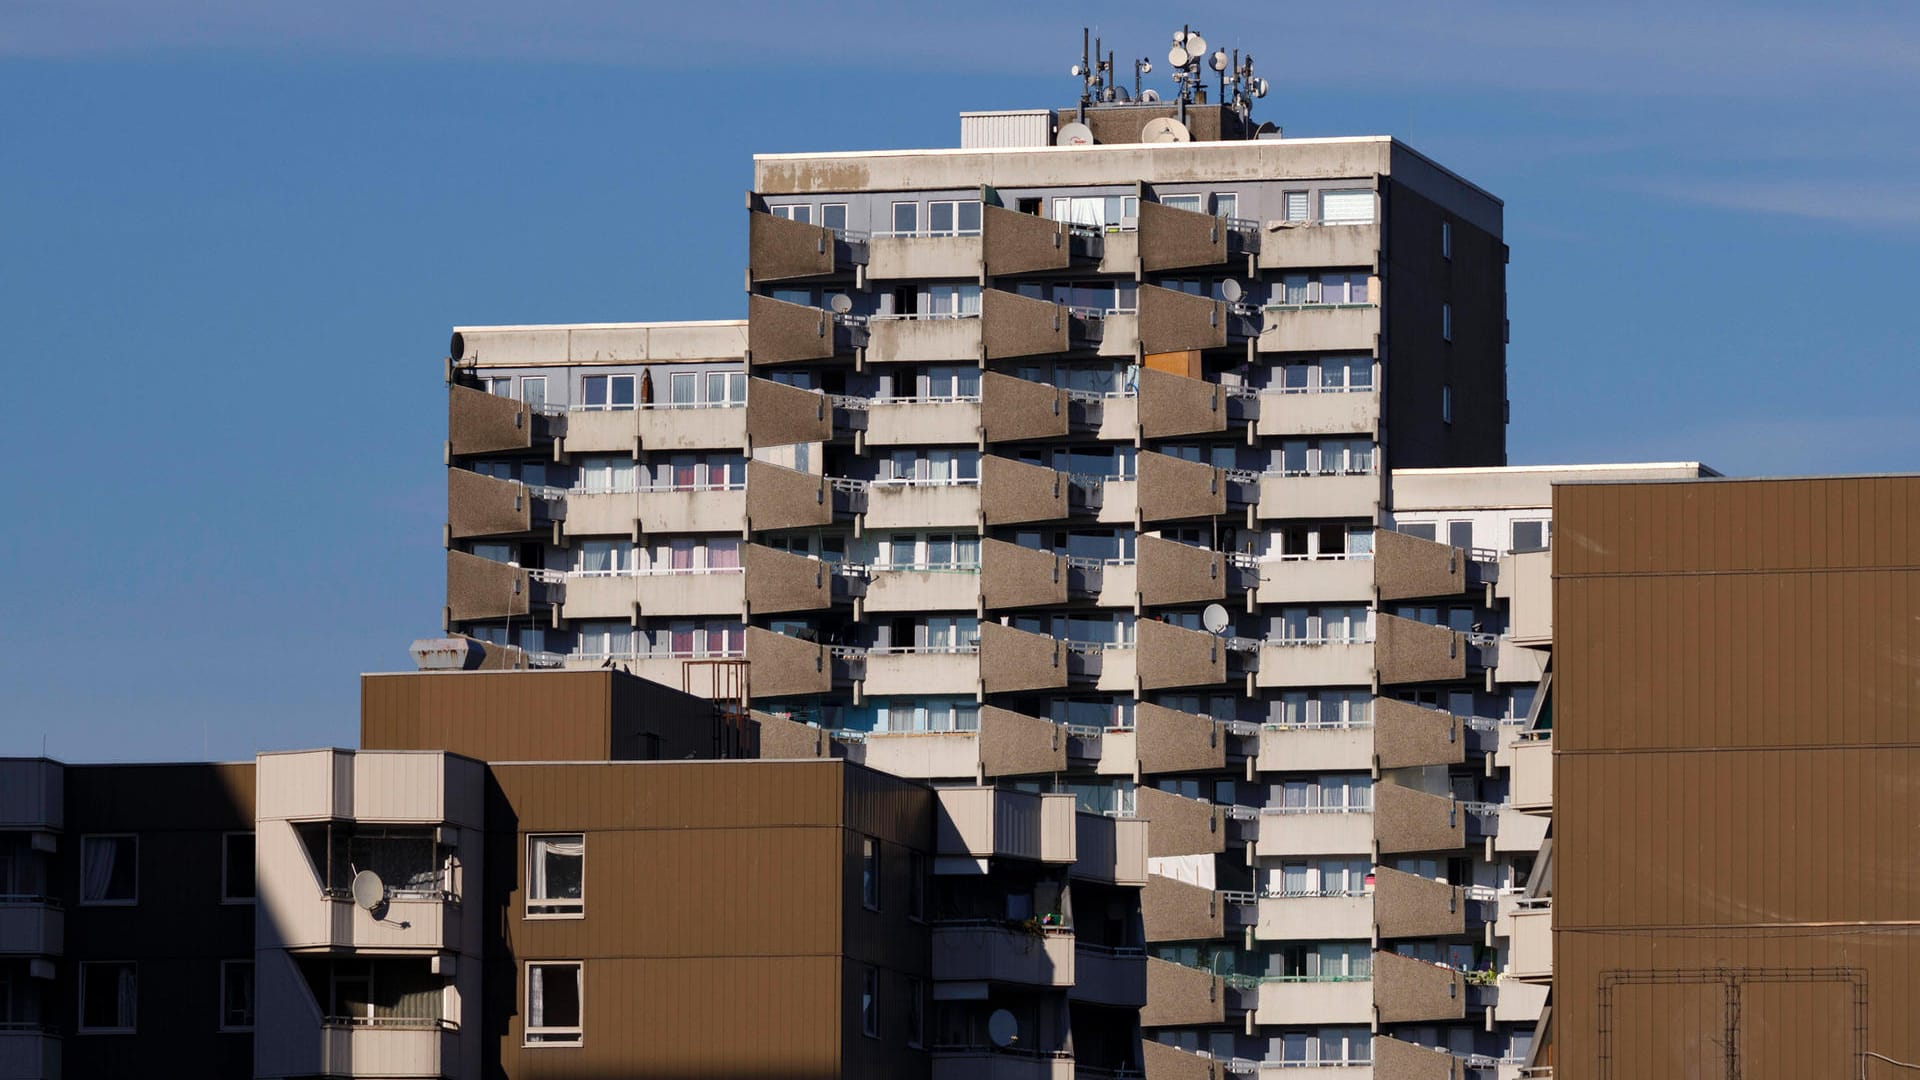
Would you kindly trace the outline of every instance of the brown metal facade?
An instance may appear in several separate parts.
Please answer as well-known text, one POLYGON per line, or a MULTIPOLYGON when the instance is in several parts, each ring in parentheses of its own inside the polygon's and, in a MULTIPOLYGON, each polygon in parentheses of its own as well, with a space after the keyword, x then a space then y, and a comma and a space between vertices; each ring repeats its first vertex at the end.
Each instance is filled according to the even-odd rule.
POLYGON ((1879 1056, 1920 1063, 1920 1028, 1912 1020, 1920 994, 1920 876, 1908 868, 1914 820, 1920 819, 1920 749, 1912 721, 1920 698, 1911 658, 1920 654, 1920 477, 1568 485, 1555 489, 1555 838, 1553 1023, 1556 1076, 1572 1080, 1637 1077, 1887 1077, 1912 1075, 1879 1056))

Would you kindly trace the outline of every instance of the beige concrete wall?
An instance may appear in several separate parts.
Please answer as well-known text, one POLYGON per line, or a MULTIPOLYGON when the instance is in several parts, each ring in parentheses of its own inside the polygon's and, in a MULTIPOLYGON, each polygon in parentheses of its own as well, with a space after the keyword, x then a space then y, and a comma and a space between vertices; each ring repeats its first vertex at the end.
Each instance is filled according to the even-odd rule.
MULTIPOLYGON (((1375 1075, 1386 1080, 1465 1080, 1467 1073, 1464 1060, 1443 1049, 1432 1048, 1379 1035, 1372 1040, 1373 1069, 1375 1075)), ((1501 1075, 1506 1073, 1503 1065, 1501 1075)))
POLYGON ((1338 981, 1264 982, 1260 985, 1254 1022, 1263 1025, 1282 1025, 1329 1024, 1366 1025, 1372 1020, 1373 990, 1371 982, 1362 981, 1338 981))
POLYGON ((832 743, 824 729, 753 709, 751 716, 757 728, 758 756, 763 759, 819 758, 832 756, 832 743))
POLYGON ((1371 352, 1376 349, 1380 330, 1380 307, 1374 306, 1305 305, 1297 308, 1266 308, 1264 325, 1258 339, 1257 350, 1262 353, 1305 352, 1371 352))
POLYGON ((747 408, 743 405, 711 408, 672 408, 658 407, 636 410, 634 414, 641 447, 645 451, 664 452, 684 450, 745 448, 748 444, 747 408))
POLYGON ((1290 645, 1262 644, 1259 653, 1260 665, 1255 684, 1260 687, 1368 686, 1373 680, 1374 645, 1368 643, 1341 643, 1290 645))
POLYGON ((1262 519, 1309 518, 1377 518, 1381 479, 1376 475, 1358 475, 1285 476, 1265 475, 1259 481, 1258 516, 1262 519))
POLYGON ((1135 479, 1117 479, 1107 478, 1102 487, 1102 503, 1098 510, 1097 519, 1100 523, 1106 524, 1133 525, 1139 505, 1139 481, 1135 479))
POLYGON ((1367 896, 1304 896, 1300 897, 1263 897, 1259 900, 1255 937, 1260 940, 1300 940, 1371 939, 1374 922, 1374 900, 1367 896))
POLYGON ((635 495, 631 493, 586 493, 576 492, 569 494, 567 502, 567 516, 563 524, 563 533, 567 536, 630 536, 635 530, 635 495))
POLYGON ((1517 809, 1551 809, 1553 802, 1553 743, 1549 738, 1517 741, 1513 746, 1510 779, 1510 800, 1517 809))
POLYGON ((979 778, 981 739, 977 732, 873 732, 865 737, 860 763, 893 775, 918 779, 975 780, 979 778))
POLYGON ((907 570, 876 568, 869 579, 864 609, 871 613, 975 610, 979 602, 982 575, 979 571, 959 570, 907 570))
POLYGON ((1077 850, 1071 873, 1072 877, 1127 886, 1144 886, 1147 882, 1148 821, 1135 818, 1117 818, 1099 814, 1077 813, 1074 822, 1077 850))
POLYGON ((1259 398, 1259 414, 1256 424, 1256 433, 1263 436, 1377 435, 1380 415, 1380 400, 1378 391, 1361 392, 1313 393, 1262 393, 1259 398))
POLYGON ((977 362, 982 354, 982 318, 975 316, 951 318, 885 318, 872 320, 868 326, 867 360, 872 363, 932 363, 977 362))
POLYGON ((1553 632, 1552 583, 1552 551, 1508 554, 1500 559, 1496 596, 1508 600, 1510 636, 1515 644, 1526 645, 1551 644, 1553 632))
POLYGON ((865 525, 871 529, 908 528, 959 528, 978 527, 980 518, 982 484, 921 485, 917 484, 878 484, 869 489, 865 525))
POLYGON ((869 696, 932 694, 972 695, 980 690, 980 654, 971 652, 963 653, 876 653, 868 655, 862 692, 869 696))
POLYGON ((562 444, 567 453, 631 453, 636 449, 639 436, 639 410, 592 410, 569 412, 562 444))
POLYGON ((916 279, 979 279, 983 273, 983 241, 981 236, 943 236, 909 237, 875 236, 870 239, 867 277, 877 281, 916 279))
POLYGON ((1545 979, 1553 974, 1552 928, 1552 913, 1550 908, 1515 911, 1512 917, 1512 931, 1507 972, 1518 978, 1545 979))
POLYGON ((981 436, 982 406, 980 402, 957 402, 876 402, 869 407, 866 441, 869 446, 936 444, 977 444, 981 436))
POLYGON ((748 322, 740 320, 616 323, 457 327, 454 332, 455 360, 482 367, 563 366, 599 363, 669 362, 742 358, 747 342, 748 322))
POLYGON ((1148 1080, 1225 1080, 1224 1063, 1206 1054, 1191 1052, 1149 1039, 1143 1039, 1140 1045, 1143 1074, 1148 1080))
POLYGON ((1377 222, 1360 225, 1291 225, 1270 221, 1261 233, 1258 264, 1261 269, 1377 268, 1381 239, 1381 225, 1377 222))
POLYGON ((1333 813, 1285 813, 1263 812, 1260 818, 1256 854, 1259 858, 1332 855, 1365 855, 1372 851, 1374 830, 1373 815, 1365 812, 1333 813))
POLYGON ((1257 600, 1263 604, 1351 601, 1364 602, 1373 600, 1375 567, 1372 559, 1273 559, 1263 559, 1259 564, 1260 581, 1257 590, 1257 600))
POLYGON ((1320 770, 1368 770, 1373 764, 1374 733, 1371 729, 1303 728, 1281 729, 1268 726, 1261 730, 1256 768, 1261 771, 1320 770))
MULTIPOLYGON (((738 533, 756 498, 751 491, 730 490, 642 491, 632 495, 633 516, 638 522, 641 533, 738 533)), ((748 474, 750 487, 756 474, 755 466, 762 463, 750 462, 748 474)))

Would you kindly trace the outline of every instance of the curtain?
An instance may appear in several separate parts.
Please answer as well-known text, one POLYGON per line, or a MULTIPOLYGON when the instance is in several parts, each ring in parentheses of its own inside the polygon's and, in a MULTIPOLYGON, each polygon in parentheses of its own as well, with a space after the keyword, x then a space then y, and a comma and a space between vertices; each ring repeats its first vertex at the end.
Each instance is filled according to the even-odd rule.
POLYGON ((740 546, 738 540, 711 540, 708 545, 708 564, 710 569, 734 569, 740 566, 740 546))
POLYGON ((117 1020, 116 1027, 132 1029, 135 1025, 136 1009, 136 982, 135 971, 131 964, 120 968, 116 975, 116 998, 117 1020))
POLYGON ((83 866, 83 900, 97 901, 110 899, 109 893, 120 843, 120 838, 91 838, 87 841, 83 866))
POLYGON ((545 976, 546 968, 538 965, 529 965, 529 990, 527 1027, 530 1029, 545 1027, 545 976))
POLYGON ((535 839, 535 868, 534 899, 580 899, 583 889, 584 838, 566 840, 555 838, 535 839))

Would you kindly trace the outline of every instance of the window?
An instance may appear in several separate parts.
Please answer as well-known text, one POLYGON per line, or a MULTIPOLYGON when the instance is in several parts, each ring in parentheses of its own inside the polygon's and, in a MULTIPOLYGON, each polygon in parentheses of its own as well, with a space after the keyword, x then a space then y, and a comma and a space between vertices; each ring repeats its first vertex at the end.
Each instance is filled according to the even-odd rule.
POLYGON ((1469 520, 1449 520, 1447 524, 1447 543, 1452 546, 1463 549, 1471 549, 1473 545, 1473 522, 1469 520))
POLYGON ((861 1000, 861 1018, 863 1035, 877 1039, 879 1035, 878 1020, 878 971, 870 967, 864 971, 861 1000))
POLYGON ((521 377, 521 400, 536 409, 544 407, 546 403, 546 377, 521 377))
POLYGON ((925 993, 922 980, 910 977, 906 979, 907 986, 906 1001, 908 1013, 907 1024, 907 1042, 909 1046, 917 1048, 924 1046, 925 993))
POLYGON ((812 223, 812 207, 808 205, 783 205, 769 208, 774 217, 805 223, 812 223))
POLYGON ((698 404, 698 394, 699 382, 696 373, 675 373, 670 376, 670 404, 677 407, 684 407, 698 404))
POLYGON ((1288 191, 1283 194, 1283 221, 1303 223, 1309 221, 1309 193, 1305 191, 1288 191))
POLYGON ((635 405, 635 376, 628 374, 583 376, 581 400, 582 407, 589 410, 632 409, 635 405))
POLYGON ((239 1031, 250 1030, 254 1028, 255 976, 254 962, 249 961, 221 961, 220 1014, 219 1028, 225 1031, 239 1031))
POLYGON ((528 836, 527 917, 579 917, 584 913, 584 834, 555 834, 528 836))
POLYGON ((636 466, 630 455, 581 457, 579 461, 574 488, 583 493, 597 494, 606 493, 629 493, 636 489, 636 466))
POLYGON ((513 380, 511 376, 491 377, 481 380, 487 392, 496 396, 512 397, 513 380))
POLYGON ((833 231, 842 233, 847 229, 848 213, 847 204, 841 203, 823 204, 820 208, 820 224, 833 231))
POLYGON ((915 921, 924 921, 926 917, 927 864, 925 854, 914 850, 909 857, 909 901, 908 912, 909 918, 915 921))
POLYGON ((585 540, 580 543, 575 568, 576 573, 591 575, 611 575, 634 572, 639 569, 636 550, 630 540, 585 540))
POLYGON ((875 730, 882 732, 932 732, 977 731, 979 722, 978 705, 971 697, 956 697, 896 698, 879 699, 875 705, 875 730))
POLYGON ((96 835, 82 837, 81 856, 81 903, 97 905, 129 905, 138 902, 138 837, 130 835, 96 835))
POLYGON ((892 221, 892 233, 897 236, 912 236, 918 233, 918 202, 895 202, 893 206, 892 221))
POLYGON ((1450 425, 1453 421, 1452 397, 1450 386, 1443 386, 1441 398, 1441 415, 1444 424, 1450 425))
POLYGON ((1117 230, 1123 227, 1131 228, 1138 215, 1138 196, 1055 197, 1053 201, 1053 219, 1078 225, 1117 230))
POLYGON ((932 285, 927 288, 924 309, 927 315, 939 317, 955 317, 980 314, 981 294, 978 284, 961 284, 957 285, 932 285))
POLYGON ((1511 539, 1510 550, 1517 552, 1545 550, 1548 546, 1550 524, 1544 520, 1511 522, 1510 533, 1511 539))
POLYGON ((1321 221, 1326 224, 1366 224, 1374 221, 1374 193, 1369 189, 1327 190, 1321 193, 1321 221))
POLYGON ((862 900, 865 907, 871 910, 879 910, 881 901, 880 856, 879 842, 873 837, 863 837, 861 842, 862 858, 862 900))
POLYGON ((443 899, 447 896, 441 848, 431 827, 391 827, 358 822, 296 822, 293 827, 301 840, 324 895, 338 899, 349 898, 351 885, 358 871, 372 870, 386 886, 387 899, 443 899))
POLYGON ((1453 333, 1450 303, 1443 303, 1442 310, 1442 337, 1444 341, 1449 342, 1453 341, 1453 333))
POLYGON ((79 1029, 84 1032, 101 1033, 133 1033, 136 1027, 137 981, 135 963, 110 961, 106 962, 83 962, 79 963, 80 1005, 79 1029))
POLYGON ((525 1045, 578 1045, 582 1043, 583 1025, 582 962, 530 962, 528 969, 525 1045))
POLYGON ((1238 216, 1237 193, 1226 192, 1214 194, 1214 202, 1215 216, 1223 218, 1233 218, 1238 216))
POLYGON ((578 638, 576 652, 584 656, 606 657, 631 655, 633 651, 633 632, 629 620, 581 620, 577 622, 578 638))
POLYGON ((705 391, 704 404, 710 407, 744 405, 746 397, 746 375, 741 372, 707 372, 705 379, 705 391))
POLYGON ((1451 222, 1442 221, 1441 226, 1441 250, 1443 258, 1450 260, 1452 256, 1452 237, 1451 222))
POLYGON ((982 209, 980 200, 951 201, 933 201, 929 203, 929 234, 936 236, 971 236, 980 234, 982 209))
POLYGON ((1205 195, 1197 194, 1171 194, 1163 196, 1159 199, 1160 204, 1167 207, 1195 212, 1204 212, 1205 195))
POLYGON ((1432 522, 1404 522, 1397 525, 1396 530, 1402 534, 1430 541, 1437 541, 1437 524, 1432 522))
POLYGON ((1368 275, 1364 272, 1326 273, 1320 275, 1321 296, 1320 302, 1330 304, 1368 304, 1368 275))
POLYGON ((228 833, 223 838, 223 900, 249 902, 256 897, 255 874, 255 835, 251 833, 228 833))

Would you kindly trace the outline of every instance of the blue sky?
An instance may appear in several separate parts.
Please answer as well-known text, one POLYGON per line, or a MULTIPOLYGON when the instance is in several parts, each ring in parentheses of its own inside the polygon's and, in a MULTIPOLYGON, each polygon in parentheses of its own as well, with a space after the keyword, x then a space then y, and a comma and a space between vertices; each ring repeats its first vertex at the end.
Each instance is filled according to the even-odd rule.
MULTIPOLYGON (((445 346, 452 324, 738 317, 751 153, 955 144, 958 110, 1070 103, 1082 17, 1008 4, 969 4, 966 16, 865 2, 822 5, 710 1, 673 10, 604 2, 263 4, 246 0, 13 0, 0 18, 0 274, 14 406, 0 441, 17 508, 0 519, 12 586, 0 641, 0 755, 46 751, 73 760, 247 756, 259 749, 355 742, 358 672, 406 667, 406 642, 439 627, 445 346)), ((1444 5, 1391 1, 1308 18, 1306 6, 1194 4, 1180 13, 1214 42, 1251 51, 1274 88, 1257 113, 1295 135, 1396 134, 1506 199, 1510 265, 1512 462, 1697 458, 1738 474, 1911 470, 1920 465, 1912 283, 1920 248, 1920 8, 1910 4, 1444 5)), ((1110 5, 1098 29, 1119 53, 1163 58, 1171 8, 1110 5)))

